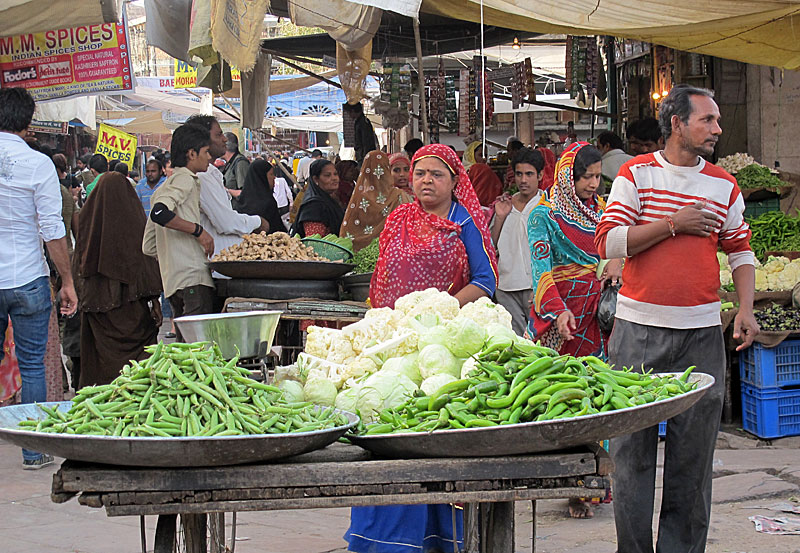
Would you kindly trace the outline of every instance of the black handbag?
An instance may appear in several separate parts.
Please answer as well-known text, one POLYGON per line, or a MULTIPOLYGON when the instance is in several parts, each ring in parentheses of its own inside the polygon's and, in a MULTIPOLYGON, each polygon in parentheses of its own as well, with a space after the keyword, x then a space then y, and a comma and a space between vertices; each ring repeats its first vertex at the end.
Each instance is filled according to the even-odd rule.
POLYGON ((605 287, 601 293, 597 313, 598 324, 602 332, 609 335, 613 329, 615 317, 618 292, 621 286, 620 284, 615 285, 607 282, 605 287))

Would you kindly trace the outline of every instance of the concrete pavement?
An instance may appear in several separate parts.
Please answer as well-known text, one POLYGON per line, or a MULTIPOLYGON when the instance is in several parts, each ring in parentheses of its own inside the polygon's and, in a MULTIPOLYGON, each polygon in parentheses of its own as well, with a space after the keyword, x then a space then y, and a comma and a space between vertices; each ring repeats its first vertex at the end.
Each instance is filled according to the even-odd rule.
MULTIPOLYGON (((64 504, 52 504, 49 496, 51 481, 59 463, 38 471, 22 471, 19 448, 0 442, 0 551, 7 553, 137 553, 141 551, 138 517, 107 517, 104 510, 81 506, 74 499, 64 504)), ((715 457, 714 503, 707 551, 711 553, 800 553, 800 538, 796 536, 776 536, 756 533, 748 517, 753 515, 780 516, 764 507, 800 496, 800 439, 793 438, 766 443, 734 434, 722 434, 715 457)), ((346 544, 341 537, 349 525, 349 509, 319 509, 315 510, 240 513, 238 517, 236 551, 240 553, 344 553, 346 544)), ((561 552, 612 553, 616 550, 612 505, 598 506, 593 520, 574 520, 566 517, 566 500, 538 502, 537 552, 552 553, 561 552)), ((531 552, 530 536, 531 506, 527 501, 516 504, 517 552, 531 552)), ((151 551, 156 517, 146 517, 148 547, 151 551)))

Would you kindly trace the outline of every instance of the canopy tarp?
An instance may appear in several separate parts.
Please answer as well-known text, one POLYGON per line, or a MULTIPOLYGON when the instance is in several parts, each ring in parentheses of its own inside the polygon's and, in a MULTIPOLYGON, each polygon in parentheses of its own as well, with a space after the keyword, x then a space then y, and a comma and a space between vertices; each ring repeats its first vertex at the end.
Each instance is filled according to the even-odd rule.
POLYGON ((118 22, 121 18, 121 10, 122 0, 36 0, 3 0, 0 4, 0 36, 9 36, 96 24, 107 22, 118 22))
POLYGON ((137 110, 123 111, 97 110, 97 117, 98 121, 105 123, 130 134, 154 133, 163 134, 170 134, 171 132, 164 122, 160 111, 147 111, 137 110))
POLYGON ((96 96, 83 96, 66 99, 37 102, 34 117, 34 119, 44 121, 71 122, 78 120, 88 127, 94 129, 96 125, 96 96))
MULTIPOLYGON (((276 117, 269 117, 264 119, 264 129, 273 126, 277 128, 321 132, 342 132, 343 128, 343 122, 341 114, 337 115, 319 116, 311 115, 276 117)), ((376 130, 381 128, 381 117, 373 114, 367 115, 376 130)))
MULTIPOLYGON (((771 1, 737 0, 715 0, 704 2, 693 0, 672 0, 668 2, 656 2, 641 0, 542 0, 535 2, 528 0, 483 0, 485 25, 509 28, 529 32, 581 35, 608 35, 641 40, 682 50, 750 63, 793 69, 800 69, 800 0, 771 1)), ((481 0, 423 0, 421 12, 475 22, 481 21, 481 0)))
MULTIPOLYGON (((192 115, 201 113, 201 102, 187 99, 180 96, 157 91, 159 90, 137 87, 136 92, 126 92, 119 95, 125 97, 128 103, 133 109, 146 111, 151 110, 155 110, 173 114, 179 117, 187 117, 192 115)), ((221 123, 227 121, 234 120, 220 112, 216 111, 214 114, 221 123)))

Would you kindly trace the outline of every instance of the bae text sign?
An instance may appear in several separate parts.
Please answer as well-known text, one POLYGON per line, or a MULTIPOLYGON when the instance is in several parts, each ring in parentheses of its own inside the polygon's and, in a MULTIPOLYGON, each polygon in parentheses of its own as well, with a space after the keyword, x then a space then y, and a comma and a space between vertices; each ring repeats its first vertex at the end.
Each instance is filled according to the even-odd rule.
POLYGON ((130 56, 125 25, 116 22, 93 25, 14 36, 0 37, 0 87, 22 87, 27 89, 37 101, 106 91, 129 90, 133 89, 130 56))

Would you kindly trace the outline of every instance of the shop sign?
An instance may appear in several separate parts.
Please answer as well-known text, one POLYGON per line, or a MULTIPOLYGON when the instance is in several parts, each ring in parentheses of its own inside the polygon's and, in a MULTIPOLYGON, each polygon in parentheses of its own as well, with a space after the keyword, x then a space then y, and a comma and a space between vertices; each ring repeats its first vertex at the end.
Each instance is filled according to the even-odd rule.
POLYGON ((103 155, 108 159, 116 159, 127 164, 131 167, 135 156, 137 144, 137 140, 136 136, 121 131, 105 124, 100 124, 95 152, 103 155))
MULTIPOLYGON (((197 68, 183 61, 176 59, 174 63, 174 82, 173 84, 175 89, 197 88, 197 68)), ((232 80, 238 83, 241 79, 241 75, 239 70, 233 67, 231 71, 232 80)))
POLYGON ((105 23, 15 36, 0 37, 0 88, 11 87, 22 87, 27 89, 37 101, 102 92, 128 90, 133 88, 131 67, 126 27, 124 23, 105 23))
POLYGON ((28 132, 39 133, 60 134, 64 135, 68 134, 68 122, 42 121, 32 120, 32 121, 28 128, 28 132))

